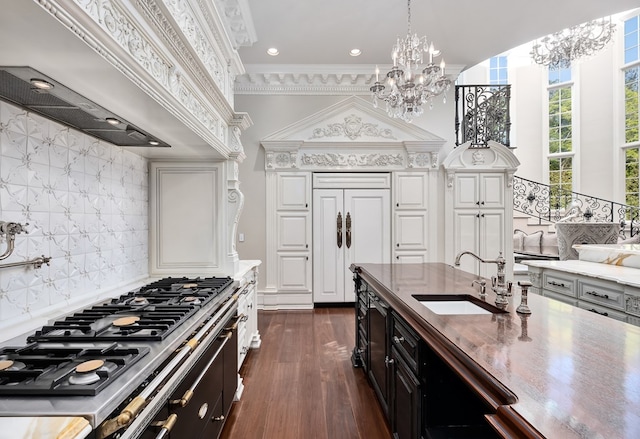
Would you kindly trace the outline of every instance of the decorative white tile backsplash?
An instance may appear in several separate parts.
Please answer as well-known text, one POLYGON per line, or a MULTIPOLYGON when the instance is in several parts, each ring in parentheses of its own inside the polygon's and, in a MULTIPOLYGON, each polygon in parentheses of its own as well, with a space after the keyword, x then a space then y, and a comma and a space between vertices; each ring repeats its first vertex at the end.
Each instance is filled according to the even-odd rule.
MULTIPOLYGON (((24 267, 0 269, 0 329, 38 315, 46 315, 48 309, 59 309, 67 304, 71 306, 111 288, 147 277, 148 273, 148 166, 146 159, 117 147, 51 121, 0 100, 0 220, 27 223, 28 234, 16 235, 14 254, 0 263, 24 261, 44 255, 53 257, 50 264, 39 269, 24 267)), ((0 255, 7 246, 3 240, 0 244, 0 255)))

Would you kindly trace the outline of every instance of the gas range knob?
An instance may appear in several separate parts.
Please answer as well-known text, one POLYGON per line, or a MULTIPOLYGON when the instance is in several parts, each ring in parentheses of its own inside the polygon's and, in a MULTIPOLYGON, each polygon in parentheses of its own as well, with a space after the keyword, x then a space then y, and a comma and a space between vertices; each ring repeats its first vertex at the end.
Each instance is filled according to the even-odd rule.
POLYGON ((203 403, 199 409, 198 412, 198 417, 203 420, 206 415, 208 410, 208 403, 203 403))

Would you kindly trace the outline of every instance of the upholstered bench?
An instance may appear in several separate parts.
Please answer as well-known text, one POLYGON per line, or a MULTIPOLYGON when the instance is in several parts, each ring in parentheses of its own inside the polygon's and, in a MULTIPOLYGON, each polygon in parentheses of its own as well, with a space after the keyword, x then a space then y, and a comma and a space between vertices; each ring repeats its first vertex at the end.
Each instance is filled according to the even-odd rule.
POLYGON ((517 264, 523 260, 559 260, 558 240, 555 234, 547 233, 545 234, 543 230, 539 230, 530 234, 515 228, 513 236, 514 259, 517 264))

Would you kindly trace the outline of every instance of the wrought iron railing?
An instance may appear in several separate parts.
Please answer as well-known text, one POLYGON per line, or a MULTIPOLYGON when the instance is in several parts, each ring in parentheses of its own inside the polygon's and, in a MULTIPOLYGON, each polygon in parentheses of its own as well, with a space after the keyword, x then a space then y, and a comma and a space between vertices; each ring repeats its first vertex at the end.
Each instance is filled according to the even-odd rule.
POLYGON ((473 147, 484 147, 491 140, 510 147, 510 128, 511 124, 509 111, 510 97, 510 85, 457 85, 455 89, 456 111, 455 119, 456 147, 470 140, 473 147))
POLYGON ((586 221, 601 222, 616 222, 620 224, 620 233, 622 237, 632 237, 640 233, 640 208, 610 201, 566 190, 559 187, 549 185, 514 176, 513 186, 514 200, 514 210, 521 212, 548 222, 556 222, 571 215, 580 216, 586 221))

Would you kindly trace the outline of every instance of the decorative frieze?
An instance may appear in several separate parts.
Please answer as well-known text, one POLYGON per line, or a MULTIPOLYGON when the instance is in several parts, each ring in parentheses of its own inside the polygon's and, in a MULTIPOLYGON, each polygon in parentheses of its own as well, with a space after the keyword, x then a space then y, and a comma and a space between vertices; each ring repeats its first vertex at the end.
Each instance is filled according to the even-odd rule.
POLYGON ((404 167, 403 154, 389 154, 367 153, 360 154, 354 153, 347 154, 343 153, 303 153, 301 157, 301 167, 339 168, 371 168, 404 167))
POLYGON ((363 136, 370 137, 376 137, 386 139, 396 139, 393 134, 391 128, 379 129, 377 124, 369 123, 363 123, 361 118, 354 114, 352 114, 344 118, 344 123, 329 123, 326 128, 315 128, 310 139, 316 139, 326 137, 339 137, 343 136, 353 140, 363 136))

